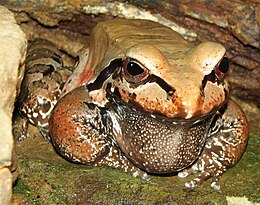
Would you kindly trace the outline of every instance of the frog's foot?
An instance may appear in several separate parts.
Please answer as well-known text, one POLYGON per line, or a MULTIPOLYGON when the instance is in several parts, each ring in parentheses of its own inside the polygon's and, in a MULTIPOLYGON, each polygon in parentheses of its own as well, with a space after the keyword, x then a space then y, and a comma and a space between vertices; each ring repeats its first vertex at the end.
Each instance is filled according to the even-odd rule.
POLYGON ((129 161, 123 154, 119 148, 113 146, 109 148, 109 153, 100 160, 97 164, 99 166, 105 166, 115 168, 128 173, 135 177, 140 177, 143 179, 149 180, 150 178, 147 173, 141 170, 136 166, 129 161))
POLYGON ((208 179, 212 177, 211 187, 216 190, 220 190, 220 184, 219 186, 218 182, 222 175, 227 169, 225 165, 219 160, 214 155, 211 159, 205 154, 203 154, 200 159, 196 160, 198 161, 190 167, 177 174, 181 178, 187 177, 188 175, 193 174, 200 172, 199 176, 185 183, 185 187, 193 188, 201 184, 208 179))
POLYGON ((28 136, 28 134, 20 134, 19 136, 15 137, 15 141, 20 142, 24 141, 28 136))
POLYGON ((50 136, 49 130, 48 126, 46 127, 38 127, 39 131, 43 137, 45 141, 51 142, 49 141, 51 141, 50 136))
POLYGON ((28 132, 28 125, 29 123, 27 119, 20 117, 22 116, 16 115, 18 116, 15 116, 14 124, 13 125, 12 130, 15 141, 19 141, 18 142, 25 140, 28 136, 29 135, 28 132))

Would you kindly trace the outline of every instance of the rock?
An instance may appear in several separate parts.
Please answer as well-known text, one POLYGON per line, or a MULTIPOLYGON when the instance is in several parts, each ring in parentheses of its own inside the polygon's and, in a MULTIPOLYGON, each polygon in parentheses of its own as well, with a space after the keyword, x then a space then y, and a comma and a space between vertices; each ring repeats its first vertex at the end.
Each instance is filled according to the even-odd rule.
POLYGON ((1 168, 0 171, 0 204, 6 205, 10 204, 11 199, 12 187, 12 176, 8 168, 1 168))
POLYGON ((0 86, 0 132, 0 200, 0 204, 9 204, 11 199, 12 183, 12 176, 9 167, 15 168, 11 167, 13 145, 12 128, 12 114, 17 91, 19 87, 23 73, 22 65, 25 57, 27 42, 25 35, 17 24, 12 13, 6 8, 1 6, 0 9, 0 86))
POLYGON ((244 1, 232 0, 228 1, 218 0, 206 1, 208 0, 186 1, 175 0, 153 1, 140 0, 116 1, 99 0, 95 1, 85 0, 78 0, 72 4, 70 0, 58 1, 56 0, 49 3, 49 1, 25 0, 6 0, 5 5, 16 13, 17 18, 27 35, 28 39, 34 38, 40 36, 52 40, 61 49, 71 56, 75 57, 79 49, 87 42, 90 31, 97 22, 116 17, 127 18, 143 18, 158 21, 163 24, 182 34, 186 38, 193 41, 196 44, 205 41, 213 41, 218 42, 225 46, 227 52, 227 56, 231 62, 227 80, 231 86, 232 94, 246 101, 253 102, 260 107, 259 93, 260 89, 260 51, 260 11, 258 3, 259 0, 244 1))

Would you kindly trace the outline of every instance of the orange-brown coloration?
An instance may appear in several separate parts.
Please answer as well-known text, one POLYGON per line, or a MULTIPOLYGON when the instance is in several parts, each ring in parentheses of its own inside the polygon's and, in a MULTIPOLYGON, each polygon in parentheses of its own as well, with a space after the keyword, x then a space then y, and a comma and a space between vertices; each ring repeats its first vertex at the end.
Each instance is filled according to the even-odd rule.
MULTIPOLYGON (((171 118, 184 118, 187 114, 184 109, 181 99, 174 95, 170 97, 168 98, 170 99, 159 99, 153 96, 154 97, 148 98, 136 98, 136 95, 132 95, 128 93, 123 89, 119 89, 120 94, 123 101, 127 103, 130 103, 148 112, 162 115, 171 118)), ((199 116, 195 115, 194 114, 194 118, 199 116)))
POLYGON ((92 78, 94 74, 94 70, 85 70, 80 77, 79 81, 79 85, 78 83, 77 87, 83 86, 82 85, 86 84, 86 82, 87 82, 92 78))
POLYGON ((224 117, 229 118, 233 118, 236 120, 234 124, 236 125, 233 125, 240 128, 233 131, 234 133, 234 137, 233 142, 235 142, 234 145, 229 144, 228 150, 234 158, 234 161, 232 165, 233 166, 237 163, 242 156, 245 150, 244 147, 245 149, 248 139, 248 122, 245 114, 241 108, 232 100, 229 100, 228 103, 229 110, 225 113, 224 117))
MULTIPOLYGON (((104 149, 99 150, 99 148, 92 145, 97 144, 98 136, 95 137, 89 136, 89 139, 82 137, 82 132, 87 131, 84 127, 84 122, 76 119, 84 118, 85 114, 85 106, 84 102, 88 102, 89 100, 88 95, 85 91, 83 87, 81 87, 63 97, 59 102, 55 108, 50 118, 49 125, 50 125, 51 135, 53 141, 56 146, 60 148, 67 158, 74 156, 70 159, 76 162, 78 158, 83 162, 89 163, 96 161, 91 157, 98 152, 104 152, 104 149)), ((88 132, 83 134, 87 137, 88 132)))

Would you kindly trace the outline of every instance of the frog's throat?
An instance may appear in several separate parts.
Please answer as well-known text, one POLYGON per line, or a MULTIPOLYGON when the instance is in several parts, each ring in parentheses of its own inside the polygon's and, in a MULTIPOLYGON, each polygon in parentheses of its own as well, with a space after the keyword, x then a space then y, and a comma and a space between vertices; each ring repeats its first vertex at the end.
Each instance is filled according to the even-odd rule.
POLYGON ((183 125, 180 121, 176 124, 158 118, 152 115, 144 115, 144 113, 132 107, 118 104, 114 104, 107 112, 108 122, 110 121, 108 129, 114 141, 116 141, 120 148, 130 161, 143 170, 152 173, 170 173, 179 171, 185 168, 194 162, 199 156, 207 138, 207 134, 213 118, 213 116, 208 116, 196 122, 191 123, 185 122, 183 125))

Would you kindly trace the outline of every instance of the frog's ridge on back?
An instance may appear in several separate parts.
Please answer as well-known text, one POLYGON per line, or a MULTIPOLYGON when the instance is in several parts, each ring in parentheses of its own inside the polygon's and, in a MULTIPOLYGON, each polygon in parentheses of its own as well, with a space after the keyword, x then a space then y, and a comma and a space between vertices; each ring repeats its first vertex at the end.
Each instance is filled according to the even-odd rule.
POLYGON ((64 87, 62 97, 58 102, 51 114, 49 122, 51 138, 55 147, 60 154, 69 160, 95 166, 106 166, 120 169, 133 175, 147 178, 147 173, 165 173, 178 172, 181 178, 195 172, 202 172, 199 176, 185 185, 193 188, 212 176, 212 182, 211 186, 215 189, 219 189, 217 182, 225 171, 236 164, 244 152, 248 136, 248 125, 245 115, 239 106, 229 98, 229 89, 224 77, 228 69, 228 60, 225 56, 225 49, 222 45, 212 42, 205 42, 195 46, 188 42, 180 35, 168 28, 158 23, 145 20, 131 20, 116 19, 108 21, 101 22, 94 28, 90 36, 89 47, 85 47, 80 54, 80 59, 76 68, 64 87))

